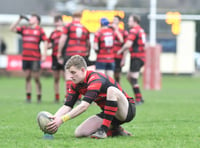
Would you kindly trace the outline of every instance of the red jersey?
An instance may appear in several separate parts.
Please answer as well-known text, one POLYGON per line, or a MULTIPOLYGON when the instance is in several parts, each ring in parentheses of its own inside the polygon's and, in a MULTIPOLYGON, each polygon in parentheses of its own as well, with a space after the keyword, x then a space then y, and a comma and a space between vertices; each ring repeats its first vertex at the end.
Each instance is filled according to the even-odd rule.
POLYGON ((144 62, 145 60, 145 52, 144 48, 146 40, 146 32, 145 34, 143 27, 142 29, 139 25, 137 26, 132 28, 129 33, 127 41, 128 40, 134 41, 133 42, 133 44, 131 48, 130 49, 131 56, 132 58, 135 57, 142 59, 144 62))
POLYGON ((97 56, 97 60, 95 61, 105 63, 110 63, 114 62, 114 44, 115 34, 113 30, 114 29, 108 28, 103 28, 101 29, 97 32, 95 34, 94 42, 98 44, 99 48, 99 49, 97 56))
POLYGON ((68 37, 67 45, 66 50, 66 56, 80 55, 81 56, 87 56, 89 53, 88 45, 89 41, 89 31, 78 21, 73 21, 73 22, 65 26, 63 30, 63 33, 67 35, 68 37))
POLYGON ((123 38, 124 42, 124 43, 121 43, 117 37, 118 36, 115 37, 114 44, 114 54, 115 58, 122 59, 123 55, 123 53, 119 55, 116 53, 118 52, 126 41, 127 40, 128 32, 125 30, 123 30, 119 28, 119 32, 120 32, 123 38))
POLYGON ((58 46, 60 37, 62 33, 62 31, 55 29, 57 30, 54 30, 51 34, 49 38, 49 40, 52 44, 52 50, 53 48, 52 56, 57 56, 58 50, 58 46))
POLYGON ((24 26, 20 27, 17 27, 17 33, 18 33, 22 35, 22 37, 23 45, 22 43, 23 49, 22 56, 22 60, 33 61, 40 61, 41 55, 40 47, 39 46, 41 41, 47 41, 48 39, 45 34, 43 29, 39 26, 34 27, 36 28, 32 28, 29 26, 24 26))
POLYGON ((123 91, 121 87, 115 80, 110 77, 106 76, 105 74, 92 71, 87 71, 87 73, 83 83, 75 84, 73 82, 67 91, 67 93, 65 105, 72 107, 73 107, 78 98, 79 94, 85 95, 84 96, 83 100, 89 103, 96 102, 98 106, 102 109, 104 109, 105 104, 107 95, 107 91, 108 87, 113 86, 119 89, 126 97, 130 103, 135 103, 133 99, 134 98, 129 97, 127 93, 123 91))

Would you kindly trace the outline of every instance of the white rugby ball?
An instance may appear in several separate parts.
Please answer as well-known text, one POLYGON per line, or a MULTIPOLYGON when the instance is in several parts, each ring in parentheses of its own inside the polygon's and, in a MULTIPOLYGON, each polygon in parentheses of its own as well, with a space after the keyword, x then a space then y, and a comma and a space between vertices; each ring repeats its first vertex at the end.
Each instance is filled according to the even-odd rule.
POLYGON ((38 113, 37 117, 37 121, 40 128, 44 133, 53 134, 55 134, 51 132, 46 129, 46 125, 53 120, 48 117, 53 116, 52 114, 46 111, 42 111, 38 113))

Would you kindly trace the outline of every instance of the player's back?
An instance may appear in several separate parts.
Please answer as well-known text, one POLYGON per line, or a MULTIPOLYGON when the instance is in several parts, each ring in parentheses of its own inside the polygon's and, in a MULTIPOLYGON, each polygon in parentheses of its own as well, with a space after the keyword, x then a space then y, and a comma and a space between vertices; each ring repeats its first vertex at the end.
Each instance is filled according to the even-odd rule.
POLYGON ((66 33, 67 33, 68 38, 66 51, 66 55, 68 56, 72 56, 77 54, 83 56, 87 56, 88 52, 88 46, 87 46, 89 39, 89 31, 78 21, 74 21, 71 23, 66 27, 67 29, 66 33))
POLYGON ((97 42, 99 47, 99 49, 97 57, 97 61, 100 62, 104 62, 109 63, 114 61, 114 40, 115 36, 114 31, 110 28, 106 27, 108 28, 103 28, 98 31, 95 35, 95 42, 97 42))

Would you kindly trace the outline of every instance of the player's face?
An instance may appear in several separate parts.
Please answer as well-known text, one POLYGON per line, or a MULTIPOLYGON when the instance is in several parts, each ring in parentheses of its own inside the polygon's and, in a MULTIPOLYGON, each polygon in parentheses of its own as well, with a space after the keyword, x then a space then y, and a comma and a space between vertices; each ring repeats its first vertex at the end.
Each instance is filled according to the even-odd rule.
POLYGON ((119 19, 115 17, 114 16, 113 23, 114 24, 118 25, 119 23, 119 19))
POLYGON ((75 84, 76 84, 80 83, 84 81, 85 73, 85 69, 83 68, 79 69, 74 66, 71 66, 68 71, 69 71, 69 73, 70 77, 75 84))
POLYGON ((56 26, 62 26, 63 24, 62 20, 57 20, 59 21, 55 21, 54 24, 56 26))
POLYGON ((134 26, 134 21, 132 16, 130 16, 128 20, 128 25, 130 28, 134 26))
POLYGON ((29 21, 30 25, 33 25, 37 23, 38 21, 36 16, 32 16, 29 21))

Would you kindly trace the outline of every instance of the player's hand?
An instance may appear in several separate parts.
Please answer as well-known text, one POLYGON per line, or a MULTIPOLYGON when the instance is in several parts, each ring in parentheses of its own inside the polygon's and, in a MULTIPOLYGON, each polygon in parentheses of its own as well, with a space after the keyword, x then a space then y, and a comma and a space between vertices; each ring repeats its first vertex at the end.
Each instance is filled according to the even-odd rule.
POLYGON ((122 50, 118 50, 117 52, 117 56, 118 55, 122 54, 123 51, 122 50))
POLYGON ((54 116, 49 118, 53 119, 53 121, 47 124, 46 129, 50 132, 55 133, 63 122, 60 117, 54 117, 54 116))
POLYGON ((26 19, 24 20, 29 21, 29 19, 25 16, 21 14, 20 17, 20 19, 26 19))
POLYGON ((125 58, 122 58, 121 63, 120 61, 120 65, 122 68, 125 64, 125 58))
POLYGON ((63 64, 64 62, 64 61, 61 56, 61 53, 57 53, 57 59, 59 64, 63 64))
POLYGON ((42 55, 41 61, 44 62, 46 61, 46 55, 42 55))

